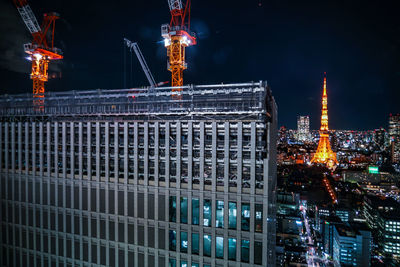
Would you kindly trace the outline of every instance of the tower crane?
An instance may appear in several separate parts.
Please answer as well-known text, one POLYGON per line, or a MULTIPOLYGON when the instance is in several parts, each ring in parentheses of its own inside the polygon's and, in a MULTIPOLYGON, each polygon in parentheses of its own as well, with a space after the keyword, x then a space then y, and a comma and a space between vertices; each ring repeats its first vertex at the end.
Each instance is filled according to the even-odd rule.
POLYGON ((38 22, 27 1, 28 0, 13 0, 14 4, 16 5, 17 9, 30 33, 32 34, 33 39, 31 43, 24 44, 24 51, 29 54, 29 58, 32 62, 32 67, 30 76, 33 81, 33 102, 34 106, 41 110, 43 109, 45 88, 44 84, 48 79, 48 65, 51 60, 59 60, 63 58, 62 51, 54 46, 54 42, 55 20, 59 18, 59 14, 53 12, 44 14, 42 26, 40 27, 38 22))
POLYGON ((187 69, 187 64, 185 61, 185 48, 189 46, 196 45, 196 38, 194 33, 190 31, 190 12, 191 0, 187 0, 184 6, 181 0, 168 0, 168 3, 171 15, 171 20, 169 24, 163 24, 161 27, 161 32, 164 39, 164 44, 167 49, 167 55, 169 59, 168 64, 168 70, 171 71, 172 75, 171 83, 173 87, 178 87, 171 90, 177 94, 173 94, 173 98, 180 100, 183 97, 179 94, 182 90, 181 86, 183 86, 183 70, 187 69))

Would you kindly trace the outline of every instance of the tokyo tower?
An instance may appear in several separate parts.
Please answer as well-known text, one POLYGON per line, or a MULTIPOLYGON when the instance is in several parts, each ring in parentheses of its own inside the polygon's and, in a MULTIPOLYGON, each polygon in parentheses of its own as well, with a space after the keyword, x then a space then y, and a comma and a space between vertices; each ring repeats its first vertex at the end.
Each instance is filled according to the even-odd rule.
POLYGON ((326 78, 326 72, 324 72, 323 94, 322 99, 322 106, 321 125, 319 133, 320 133, 320 137, 318 147, 316 153, 310 163, 323 164, 330 168, 334 168, 338 164, 336 156, 336 153, 333 152, 330 145, 329 137, 328 116, 327 101, 326 78))

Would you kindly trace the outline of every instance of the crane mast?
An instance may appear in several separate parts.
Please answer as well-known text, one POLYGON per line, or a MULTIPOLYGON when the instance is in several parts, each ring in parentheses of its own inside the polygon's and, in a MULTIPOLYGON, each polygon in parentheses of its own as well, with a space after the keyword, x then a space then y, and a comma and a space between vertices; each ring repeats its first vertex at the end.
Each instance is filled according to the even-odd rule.
POLYGON ((188 68, 185 59, 185 48, 189 46, 196 45, 196 38, 194 33, 190 31, 190 7, 191 1, 188 0, 184 6, 181 0, 168 0, 168 3, 171 15, 171 20, 169 24, 163 24, 161 27, 161 32, 164 39, 164 44, 167 49, 168 63, 168 69, 171 73, 171 83, 173 88, 172 91, 176 94, 173 94, 173 98, 178 100, 182 99, 180 92, 182 91, 183 81, 183 71, 188 68))
POLYGON ((29 58, 32 62, 32 67, 30 76, 33 81, 33 104, 36 110, 43 110, 44 106, 44 100, 45 88, 44 83, 48 81, 48 65, 51 60, 58 60, 63 58, 62 51, 54 46, 54 40, 55 22, 60 16, 56 13, 45 13, 41 28, 35 16, 26 0, 13 0, 14 4, 15 4, 20 15, 29 31, 32 35, 33 39, 31 43, 24 44, 24 51, 29 54, 29 58))

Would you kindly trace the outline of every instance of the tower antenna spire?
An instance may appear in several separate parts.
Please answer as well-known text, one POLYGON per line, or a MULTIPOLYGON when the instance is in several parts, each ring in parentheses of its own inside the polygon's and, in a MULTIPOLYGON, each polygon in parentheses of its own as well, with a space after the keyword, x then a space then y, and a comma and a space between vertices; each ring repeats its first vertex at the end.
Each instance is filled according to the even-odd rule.
POLYGON ((311 162, 318 164, 324 164, 330 168, 334 168, 338 164, 336 154, 332 151, 329 139, 328 113, 328 109, 327 106, 328 102, 327 93, 327 89, 326 72, 324 72, 323 90, 322 101, 321 123, 320 132, 319 130, 320 136, 318 147, 316 152, 311 162))

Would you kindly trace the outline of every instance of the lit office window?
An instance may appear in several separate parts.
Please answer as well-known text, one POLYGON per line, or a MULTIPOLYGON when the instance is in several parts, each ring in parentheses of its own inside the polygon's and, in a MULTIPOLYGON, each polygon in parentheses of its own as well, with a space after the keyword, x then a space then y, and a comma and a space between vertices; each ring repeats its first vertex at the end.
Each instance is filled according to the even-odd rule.
POLYGON ((180 219, 181 223, 185 223, 185 225, 188 221, 188 199, 185 197, 181 197, 180 202, 181 200, 180 204, 181 214, 180 219))
POLYGON ((192 201, 192 224, 195 225, 199 225, 199 199, 193 198, 192 201))
POLYGON ((255 204, 255 231, 258 232, 262 232, 263 230, 263 204, 255 204))
POLYGON ((211 235, 204 235, 203 238, 203 255, 206 256, 210 256, 211 258, 211 241, 212 243, 211 235))
POLYGON ((203 216, 203 225, 206 226, 211 226, 212 215, 211 200, 204 199, 203 216))
POLYGON ((229 202, 229 213, 228 211, 229 219, 229 229, 236 229, 237 219, 237 206, 235 202, 229 202))
POLYGON ((182 260, 181 261, 181 267, 188 267, 188 265, 186 261, 182 260))
POLYGON ((199 267, 199 263, 192 262, 192 267, 199 267))
POLYGON ((249 262, 249 251, 250 241, 248 240, 241 240, 241 261, 244 262, 249 262))
POLYGON ((216 203, 216 227, 219 228, 223 228, 224 226, 224 202, 219 200, 217 200, 216 203))
POLYGON ((192 233, 192 254, 199 255, 199 234, 197 233, 192 233))
POLYGON ((218 237, 217 235, 216 240, 216 257, 219 258, 223 259, 224 257, 224 238, 222 237, 218 237))
POLYGON ((250 221, 250 205, 247 203, 243 203, 242 206, 242 212, 241 217, 242 215, 241 222, 241 229, 244 231, 249 231, 250 221))
POLYGON ((176 222, 176 196, 170 196, 169 199, 169 221, 172 222, 176 222))
POLYGON ((176 249, 176 231, 174 230, 169 230, 169 250, 175 251, 176 249))
POLYGON ((188 249, 188 236, 187 232, 181 232, 180 239, 181 237, 181 252, 186 253, 187 253, 188 249))
POLYGON ((176 267, 176 260, 174 259, 169 259, 169 262, 168 266, 171 267, 176 267))
POLYGON ((228 241, 228 259, 231 260, 236 261, 236 238, 229 238, 228 241))
POLYGON ((254 243, 254 263, 257 264, 261 265, 262 263, 262 242, 256 241, 254 243))

